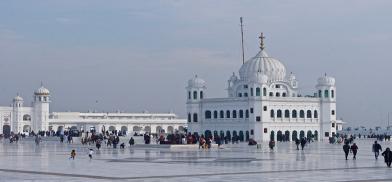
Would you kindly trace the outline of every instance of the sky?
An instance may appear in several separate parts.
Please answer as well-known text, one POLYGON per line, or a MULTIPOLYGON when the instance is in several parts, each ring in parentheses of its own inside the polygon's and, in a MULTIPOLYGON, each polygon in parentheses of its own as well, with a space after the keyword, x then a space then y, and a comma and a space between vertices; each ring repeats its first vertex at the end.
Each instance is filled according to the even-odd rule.
POLYGON ((25 105, 29 105, 32 100, 33 91, 39 87, 42 82, 52 93, 51 111, 82 111, 95 110, 99 111, 154 112, 176 112, 180 117, 185 117, 186 87, 187 81, 196 74, 205 80, 207 85, 206 97, 226 97, 227 81, 233 72, 237 73, 242 63, 241 53, 239 17, 244 17, 244 39, 246 60, 255 55, 258 50, 259 33, 264 31, 266 51, 269 55, 282 61, 288 71, 296 74, 302 95, 314 95, 317 78, 325 73, 336 78, 337 116, 343 119, 347 126, 363 126, 370 127, 386 125, 388 112, 392 114, 391 79, 392 17, 392 1, 386 0, 365 1, 361 0, 338 0, 322 1, 314 0, 294 1, 290 0, 274 1, 249 0, 181 1, 177 0, 153 1, 138 1, 70 0, 64 1, 43 0, 39 1, 0 1, 0 105, 10 105, 13 97, 18 93, 25 99, 25 105))

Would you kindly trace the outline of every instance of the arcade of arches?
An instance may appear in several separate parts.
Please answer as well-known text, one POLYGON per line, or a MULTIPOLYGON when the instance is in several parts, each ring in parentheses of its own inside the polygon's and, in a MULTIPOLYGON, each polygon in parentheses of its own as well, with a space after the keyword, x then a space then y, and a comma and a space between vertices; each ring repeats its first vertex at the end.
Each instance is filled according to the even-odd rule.
MULTIPOLYGON (((247 131, 239 130, 238 131, 236 130, 231 131, 229 130, 226 131, 222 130, 219 131, 215 130, 213 131, 209 130, 205 130, 204 133, 202 133, 206 138, 210 138, 212 137, 216 138, 218 136, 222 139, 226 138, 229 140, 234 140, 236 139, 240 141, 249 141, 249 140, 253 134, 254 132, 254 130, 247 131)), ((198 133, 193 133, 199 135, 201 135, 198 133)))
POLYGON ((293 141, 297 139, 308 138, 309 138, 316 141, 319 139, 319 132, 316 130, 313 131, 309 130, 306 131, 302 130, 298 131, 296 130, 288 131, 290 130, 282 131, 280 130, 276 131, 272 130, 271 132, 270 130, 270 140, 281 141, 293 141))
MULTIPOLYGON (((52 126, 53 130, 61 131, 73 129, 74 130, 93 131, 105 131, 114 132, 112 131, 120 132, 125 135, 128 134, 138 133, 139 134, 147 133, 158 134, 169 134, 177 132, 183 133, 187 130, 184 126, 178 125, 132 125, 105 125, 91 126, 87 125, 83 126, 75 125, 58 125, 56 126, 52 126)), ((24 130, 30 127, 26 126, 25 126, 24 130)))

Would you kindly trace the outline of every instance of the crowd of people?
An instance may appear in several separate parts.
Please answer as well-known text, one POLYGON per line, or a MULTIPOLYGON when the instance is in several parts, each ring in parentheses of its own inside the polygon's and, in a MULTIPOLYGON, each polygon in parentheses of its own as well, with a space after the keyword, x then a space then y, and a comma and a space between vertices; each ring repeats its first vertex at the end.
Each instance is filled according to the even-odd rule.
MULTIPOLYGON (((10 143, 17 143, 21 138, 25 138, 28 136, 33 137, 37 146, 41 143, 43 137, 50 137, 55 136, 59 137, 61 144, 65 141, 69 144, 73 144, 73 137, 79 137, 81 145, 94 145, 99 151, 103 144, 108 148, 115 148, 119 145, 122 149, 126 147, 125 143, 120 143, 120 137, 125 134, 123 132, 105 131, 100 133, 94 132, 83 132, 65 131, 61 133, 52 131, 40 131, 36 133, 32 132, 27 134, 23 133, 17 133, 19 134, 12 133, 6 137, 0 134, 0 139, 8 138, 10 143)), ((240 142, 240 138, 238 136, 228 137, 222 137, 218 135, 201 135, 188 133, 186 134, 176 132, 171 134, 151 134, 147 132, 141 135, 135 132, 134 137, 143 136, 144 144, 151 144, 151 140, 157 144, 198 144, 200 149, 210 149, 213 143, 217 144, 219 149, 221 145, 231 143, 235 144, 240 142)), ((337 134, 329 138, 329 144, 343 144, 342 147, 346 161, 351 153, 353 160, 356 160, 359 149, 358 145, 354 141, 355 139, 362 138, 373 138, 377 140, 372 145, 372 151, 377 161, 380 154, 381 153, 387 166, 391 168, 392 158, 392 151, 387 147, 384 152, 381 145, 377 141, 390 141, 390 135, 350 135, 337 134)), ((305 146, 313 142, 312 138, 303 137, 294 139, 293 143, 296 145, 296 150, 304 150, 305 146)), ((274 140, 272 140, 267 144, 271 151, 273 151, 276 144, 274 140)), ((130 137, 128 141, 129 146, 132 147, 136 143, 134 138, 130 137)), ((91 160, 94 152, 93 148, 89 148, 88 156, 91 160)), ((250 138, 247 141, 249 145, 257 145, 257 142, 250 138)), ((75 159, 76 151, 72 150, 70 159, 75 159)))

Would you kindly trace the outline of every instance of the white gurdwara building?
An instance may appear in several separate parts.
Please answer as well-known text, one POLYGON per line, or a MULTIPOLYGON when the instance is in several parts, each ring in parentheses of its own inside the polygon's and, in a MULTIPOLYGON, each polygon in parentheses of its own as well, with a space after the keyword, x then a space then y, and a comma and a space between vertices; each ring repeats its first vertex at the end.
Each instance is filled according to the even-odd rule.
POLYGON ((337 130, 342 130, 342 121, 336 119, 336 94, 335 79, 326 75, 319 78, 315 87, 317 92, 312 96, 300 96, 298 89, 298 83, 293 73, 286 75, 286 68, 283 63, 276 59, 267 55, 264 49, 263 36, 261 36, 261 42, 260 51, 253 57, 244 63, 239 70, 239 78, 233 73, 228 82, 228 98, 206 98, 206 84, 204 80, 196 76, 188 81, 187 92, 187 99, 188 131, 199 135, 229 137, 237 136, 242 141, 252 138, 257 141, 282 140, 290 141, 304 137, 312 137, 316 140, 321 140, 335 135, 337 130))
POLYGON ((88 131, 94 130, 98 132, 105 131, 117 131, 123 134, 127 133, 132 134, 135 132, 140 133, 148 132, 153 134, 158 133, 172 133, 176 131, 184 131, 186 123, 186 119, 179 119, 175 113, 149 113, 145 112, 141 113, 129 113, 115 112, 111 113, 103 112, 102 113, 90 112, 83 113, 79 112, 50 112, 49 107, 51 101, 49 90, 42 86, 34 92, 32 107, 25 107, 23 98, 18 95, 13 99, 13 104, 9 107, 0 107, 0 134, 8 135, 12 132, 16 133, 45 131, 62 131, 68 129, 72 129, 88 131))

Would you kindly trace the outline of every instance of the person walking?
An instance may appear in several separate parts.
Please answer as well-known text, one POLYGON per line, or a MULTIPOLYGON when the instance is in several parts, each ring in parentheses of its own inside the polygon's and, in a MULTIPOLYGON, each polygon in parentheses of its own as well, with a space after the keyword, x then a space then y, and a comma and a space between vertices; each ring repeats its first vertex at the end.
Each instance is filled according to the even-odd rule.
POLYGON ((377 160, 379 155, 379 151, 382 151, 382 149, 381 145, 376 142, 378 141, 375 141, 372 147, 372 151, 373 151, 375 155, 375 159, 377 160))
POLYGON ((132 136, 129 141, 129 145, 131 146, 135 144, 135 142, 132 136))
POLYGON ((301 146, 302 151, 303 150, 307 142, 305 138, 302 138, 300 142, 301 146))
POLYGON ((35 136, 35 141, 36 145, 40 145, 39 144, 41 140, 41 137, 38 135, 35 136))
POLYGON ((88 155, 91 161, 94 151, 93 150, 93 149, 90 148, 89 151, 89 155, 88 155))
POLYGON ((276 141, 272 140, 269 142, 269 146, 270 150, 273 150, 275 146, 275 142, 276 141))
POLYGON ((350 150, 350 146, 347 141, 343 146, 343 150, 345 154, 345 159, 348 160, 347 158, 350 150))
POLYGON ((356 160, 356 156, 358 149, 358 145, 357 147, 356 143, 353 143, 352 147, 351 145, 351 150, 353 154, 353 159, 356 160))
POLYGON ((76 151, 74 149, 71 151, 71 155, 69 159, 71 159, 71 157, 74 161, 76 155, 76 151))
POLYGON ((96 143, 96 148, 99 150, 101 147, 101 140, 97 140, 96 143))
POLYGON ((297 137, 295 140, 296 148, 298 151, 299 149, 300 141, 297 137))
POLYGON ((391 152, 390 148, 386 148, 386 149, 382 154, 383 157, 384 155, 384 160, 388 167, 391 167, 392 157, 392 150, 391 152))

